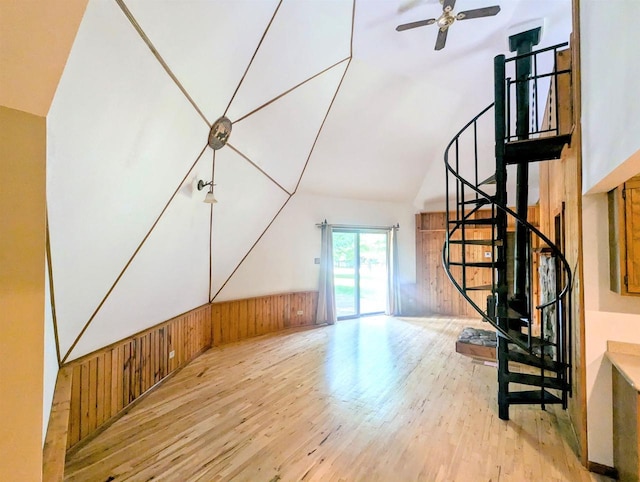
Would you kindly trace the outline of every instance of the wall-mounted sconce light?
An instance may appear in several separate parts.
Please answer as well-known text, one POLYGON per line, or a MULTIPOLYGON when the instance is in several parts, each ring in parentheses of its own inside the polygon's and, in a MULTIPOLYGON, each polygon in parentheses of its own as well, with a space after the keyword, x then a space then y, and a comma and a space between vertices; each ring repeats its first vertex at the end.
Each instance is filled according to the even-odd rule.
POLYGON ((214 204, 218 202, 217 201, 214 196, 213 189, 213 185, 214 187, 213 181, 205 182, 201 180, 199 180, 197 186, 198 191, 202 190, 205 186, 210 186, 209 190, 206 195, 203 202, 210 204, 214 204))

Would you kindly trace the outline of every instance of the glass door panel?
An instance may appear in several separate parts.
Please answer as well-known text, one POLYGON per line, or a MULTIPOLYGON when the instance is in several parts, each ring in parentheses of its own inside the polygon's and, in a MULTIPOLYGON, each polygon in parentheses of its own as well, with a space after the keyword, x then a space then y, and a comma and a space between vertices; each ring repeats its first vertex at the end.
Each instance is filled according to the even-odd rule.
POLYGON ((387 232, 376 232, 361 230, 333 230, 333 241, 334 279, 337 318, 345 318, 384 312, 386 308, 388 275, 387 232))
POLYGON ((336 309, 337 318, 357 316, 359 312, 358 301, 359 296, 357 292, 358 285, 357 281, 358 255, 358 233, 354 232, 346 232, 334 231, 333 236, 333 248, 334 278, 336 309))
POLYGON ((386 310, 387 288, 387 233, 367 232, 359 233, 359 238, 360 265, 359 269, 360 303, 360 314, 382 313, 386 310))

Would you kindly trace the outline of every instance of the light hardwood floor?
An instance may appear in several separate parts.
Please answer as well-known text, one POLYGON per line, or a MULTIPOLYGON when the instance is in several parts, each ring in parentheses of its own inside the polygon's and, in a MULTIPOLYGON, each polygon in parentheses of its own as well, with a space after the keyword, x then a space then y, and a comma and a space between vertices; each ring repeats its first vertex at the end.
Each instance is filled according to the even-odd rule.
POLYGON ((393 318, 381 316, 339 322, 335 325, 259 337, 209 350, 156 390, 96 438, 67 458, 65 478, 71 480, 105 481, 109 480, 242 481, 483 481, 604 481, 609 479, 588 473, 572 452, 566 413, 554 406, 545 411, 533 406, 512 407, 508 423, 498 419, 496 369, 479 365, 453 351, 457 335, 464 326, 485 326, 476 321, 451 318, 393 318))

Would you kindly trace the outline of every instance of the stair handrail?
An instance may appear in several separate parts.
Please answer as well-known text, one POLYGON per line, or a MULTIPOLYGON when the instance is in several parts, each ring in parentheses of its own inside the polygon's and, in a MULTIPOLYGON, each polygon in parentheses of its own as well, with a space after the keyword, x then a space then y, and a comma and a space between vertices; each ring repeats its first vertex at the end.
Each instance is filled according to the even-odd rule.
POLYGON ((511 132, 511 95, 510 86, 514 84, 525 83, 533 83, 534 97, 534 102, 539 102, 538 80, 545 78, 549 78, 554 79, 554 90, 549 92, 549 94, 555 93, 554 97, 555 107, 553 110, 554 114, 554 121, 550 127, 543 129, 540 125, 539 109, 532 106, 531 112, 533 124, 535 118, 535 128, 530 128, 529 135, 539 135, 547 133, 555 133, 557 136, 560 132, 559 113, 557 102, 557 81, 563 75, 572 75, 571 68, 558 69, 556 62, 558 51, 563 48, 568 46, 569 42, 563 42, 555 45, 503 59, 505 67, 511 62, 515 63, 524 59, 531 59, 533 66, 533 71, 528 77, 520 79, 513 79, 505 74, 506 90, 506 114, 507 114, 505 138, 507 141, 517 139, 519 135, 511 132), (538 70, 538 57, 547 53, 553 53, 553 68, 548 72, 540 73, 538 70))
MULTIPOLYGON (((449 163, 449 152, 451 148, 459 139, 461 135, 483 115, 487 113, 494 106, 493 102, 462 127, 446 147, 444 157, 447 174, 446 184, 447 190, 446 202, 447 212, 447 218, 446 241, 443 247, 442 257, 443 263, 447 276, 461 294, 474 308, 480 315, 504 336, 521 347, 530 350, 531 346, 525 346, 520 341, 514 338, 494 320, 490 317, 471 299, 453 276, 448 267, 449 251, 449 239, 462 225, 458 225, 449 231, 449 198, 448 194, 449 184, 448 174, 450 173, 463 185, 467 186, 475 193, 488 201, 488 203, 514 218, 518 222, 541 239, 546 245, 550 247, 553 254, 560 260, 566 275, 566 284, 554 299, 540 305, 536 305, 536 309, 541 310, 555 304, 559 304, 570 291, 572 284, 572 276, 570 266, 563 254, 555 244, 537 228, 527 221, 523 219, 511 209, 496 202, 494 198, 459 175, 449 163)), ((466 215, 463 213, 462 219, 466 219, 481 207, 477 206, 466 215)), ((571 314, 568 309, 568 320, 570 324, 571 314)))

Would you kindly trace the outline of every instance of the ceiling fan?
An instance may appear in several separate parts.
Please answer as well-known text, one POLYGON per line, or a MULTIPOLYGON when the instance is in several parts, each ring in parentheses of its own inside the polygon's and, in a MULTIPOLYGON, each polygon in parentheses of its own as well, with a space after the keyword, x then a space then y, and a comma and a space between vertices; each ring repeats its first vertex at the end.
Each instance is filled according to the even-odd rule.
POLYGON ((500 6, 497 5, 465 11, 454 14, 453 11, 456 0, 439 0, 443 7, 443 12, 440 17, 403 24, 397 26, 395 31, 402 31, 428 25, 437 24, 439 30, 435 46, 435 50, 440 50, 444 48, 446 41, 449 27, 457 20, 463 20, 491 16, 497 15, 500 11, 500 6))

